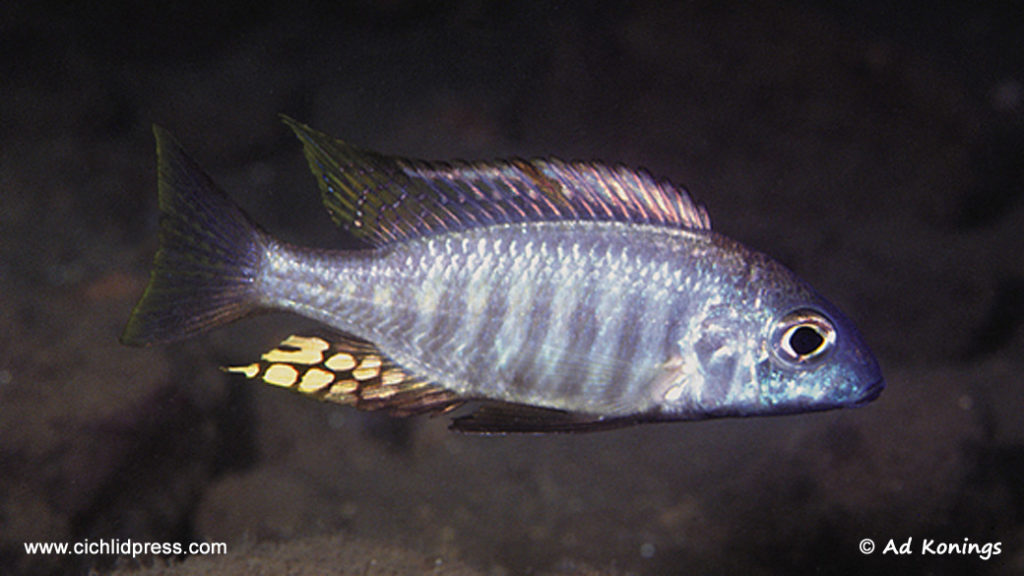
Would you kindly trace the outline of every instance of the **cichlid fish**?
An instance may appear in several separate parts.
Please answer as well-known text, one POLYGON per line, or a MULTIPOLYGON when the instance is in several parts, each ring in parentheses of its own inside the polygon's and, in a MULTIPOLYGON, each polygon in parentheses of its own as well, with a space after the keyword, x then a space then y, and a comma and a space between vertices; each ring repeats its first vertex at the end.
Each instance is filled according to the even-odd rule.
POLYGON ((477 432, 536 432, 597 430, 643 422, 795 413, 860 405, 877 398, 884 385, 878 364, 851 323, 839 310, 778 262, 712 231, 707 213, 686 192, 643 171, 593 162, 568 162, 552 159, 435 163, 391 157, 359 149, 284 117, 301 141, 330 215, 339 226, 365 243, 366 249, 332 251, 302 248, 277 241, 252 222, 183 151, 170 134, 155 126, 159 171, 160 241, 148 286, 120 338, 124 344, 143 345, 179 340, 257 312, 288 311, 320 321, 330 329, 320 336, 291 336, 252 364, 225 369, 328 401, 400 415, 447 411, 473 400, 478 409, 453 420, 453 429, 477 432))

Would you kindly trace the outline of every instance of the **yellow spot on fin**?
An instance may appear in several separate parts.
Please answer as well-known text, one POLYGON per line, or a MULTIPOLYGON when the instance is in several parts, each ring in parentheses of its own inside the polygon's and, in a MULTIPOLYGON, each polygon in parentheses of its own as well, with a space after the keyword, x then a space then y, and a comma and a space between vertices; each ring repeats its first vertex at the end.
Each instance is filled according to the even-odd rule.
POLYGON ((230 366, 223 369, 228 372, 241 374, 250 379, 259 379, 268 384, 292 389, 302 394, 338 404, 352 405, 362 410, 384 410, 396 416, 403 416, 450 409, 461 403, 459 397, 454 393, 408 372, 385 355, 372 343, 347 336, 338 335, 325 338, 291 335, 275 348, 263 354, 258 362, 243 366, 230 366))
POLYGON ((226 372, 243 374, 246 378, 251 379, 256 377, 261 372, 261 368, 259 363, 254 363, 244 366, 233 366, 225 367, 224 370, 226 372))
POLYGON ((291 335, 276 348, 264 354, 261 358, 268 362, 281 362, 311 365, 317 364, 323 361, 324 351, 331 345, 321 338, 310 338, 291 335))
POLYGON ((355 379, 359 381, 365 381, 377 377, 381 372, 381 360, 379 356, 375 355, 369 355, 361 360, 358 367, 352 370, 352 374, 355 379))
POLYGON ((262 379, 266 382, 273 385, 285 387, 289 387, 296 383, 298 379, 299 371, 291 365, 275 363, 268 366, 263 374, 262 379))
POLYGON ((303 375, 298 385, 298 391, 307 394, 320 391, 330 384, 334 382, 336 376, 331 372, 315 367, 307 370, 303 375))
POLYGON ((340 352, 331 356, 324 362, 324 366, 331 371, 343 371, 350 370, 357 365, 356 361, 353 355, 345 352, 340 352))

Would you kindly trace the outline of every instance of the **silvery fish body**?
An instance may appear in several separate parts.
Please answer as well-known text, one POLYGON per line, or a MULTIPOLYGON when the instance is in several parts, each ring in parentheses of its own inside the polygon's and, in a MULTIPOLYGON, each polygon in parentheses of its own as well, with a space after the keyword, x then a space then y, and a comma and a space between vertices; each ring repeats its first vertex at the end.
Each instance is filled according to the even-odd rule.
POLYGON ((484 403, 472 414, 455 419, 456 429, 481 432, 595 430, 639 422, 790 413, 859 405, 876 397, 884 385, 877 363, 848 319, 794 274, 770 258, 712 231, 706 212, 685 193, 642 172, 599 164, 545 160, 442 164, 392 158, 363 151, 286 119, 303 142, 310 167, 319 179, 325 205, 338 224, 371 246, 364 250, 330 251, 305 249, 276 241, 253 224, 159 128, 161 244, 148 290, 134 312, 121 340, 135 344, 179 339, 257 311, 285 310, 318 320, 331 329, 326 335, 290 337, 255 363, 228 369, 323 399, 402 415, 450 409, 470 400, 484 403))

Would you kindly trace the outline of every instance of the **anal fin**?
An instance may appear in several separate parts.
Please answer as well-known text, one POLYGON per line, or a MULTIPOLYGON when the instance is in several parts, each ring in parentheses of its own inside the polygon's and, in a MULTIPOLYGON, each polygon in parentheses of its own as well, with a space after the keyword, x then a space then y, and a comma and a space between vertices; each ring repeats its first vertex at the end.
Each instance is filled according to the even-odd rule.
POLYGON ((383 410, 395 416, 406 416, 428 412, 448 410, 461 403, 457 394, 411 374, 395 363, 371 343, 345 335, 336 335, 327 337, 291 335, 273 349, 263 354, 258 361, 248 365, 223 367, 223 371, 242 374, 250 379, 258 379, 268 384, 291 389, 307 396, 334 403, 353 406, 361 410, 383 410))

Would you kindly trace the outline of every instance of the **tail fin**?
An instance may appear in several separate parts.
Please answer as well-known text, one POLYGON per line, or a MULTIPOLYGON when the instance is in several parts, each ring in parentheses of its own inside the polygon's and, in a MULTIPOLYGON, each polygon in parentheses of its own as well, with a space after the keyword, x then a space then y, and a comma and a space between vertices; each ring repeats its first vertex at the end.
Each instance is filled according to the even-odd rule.
POLYGON ((161 212, 160 246, 155 258, 148 287, 133 311, 120 339, 123 344, 146 345, 180 340, 245 316, 256 310, 256 294, 253 284, 260 266, 266 236, 184 151, 170 134, 158 126, 153 126, 157 143, 159 208, 161 212))

